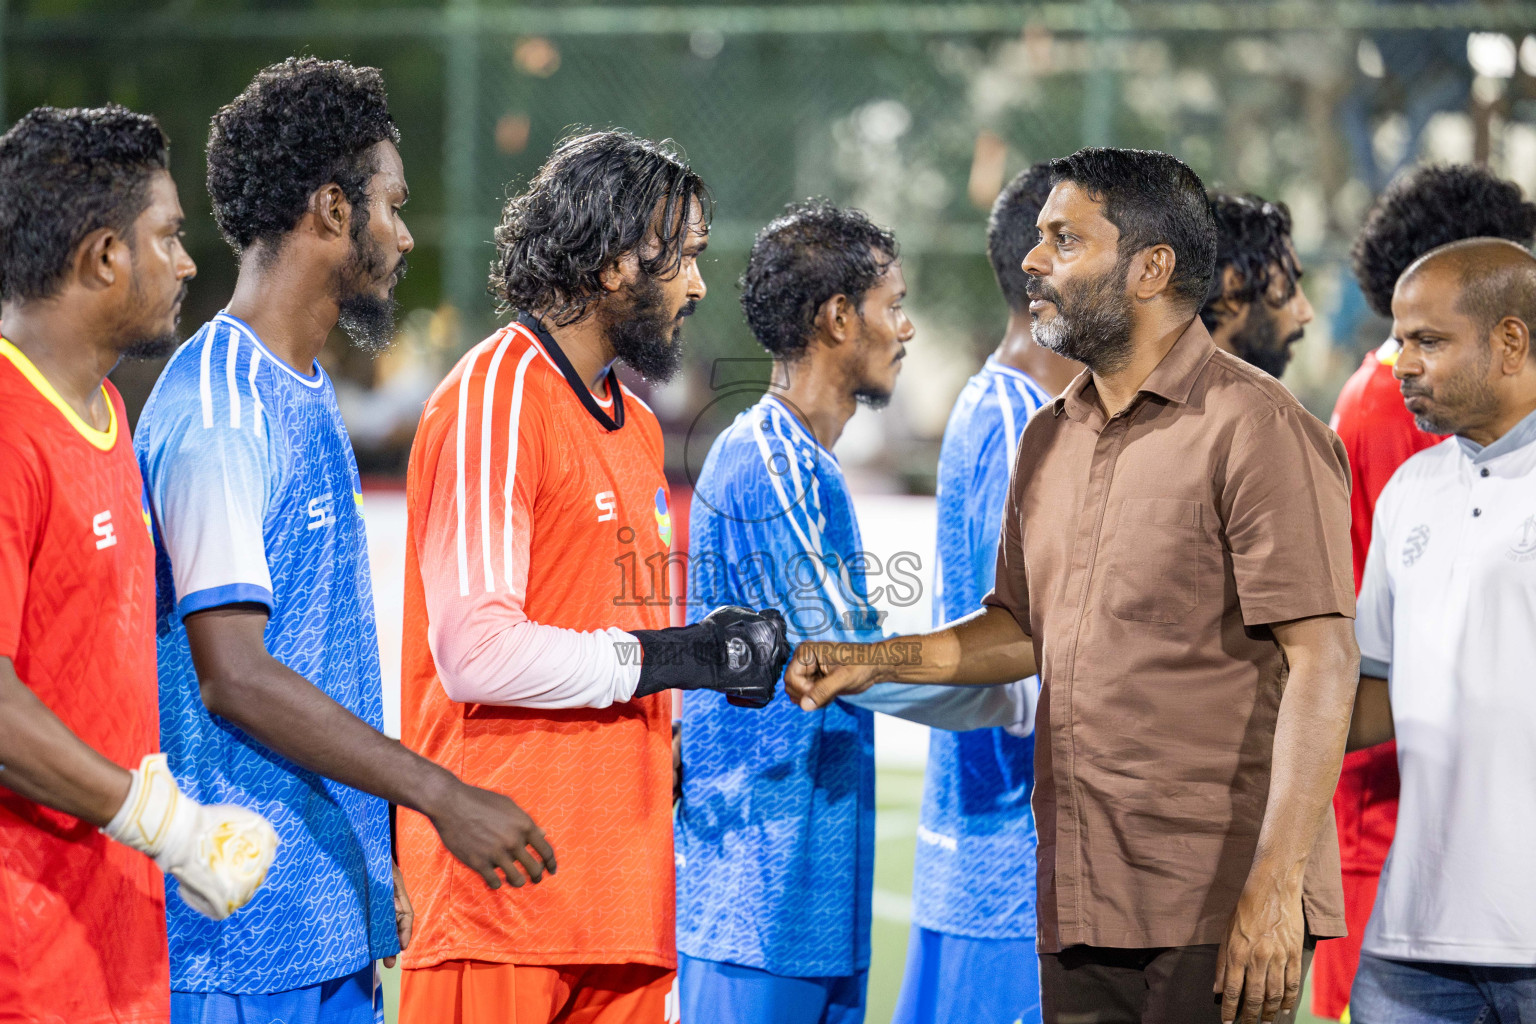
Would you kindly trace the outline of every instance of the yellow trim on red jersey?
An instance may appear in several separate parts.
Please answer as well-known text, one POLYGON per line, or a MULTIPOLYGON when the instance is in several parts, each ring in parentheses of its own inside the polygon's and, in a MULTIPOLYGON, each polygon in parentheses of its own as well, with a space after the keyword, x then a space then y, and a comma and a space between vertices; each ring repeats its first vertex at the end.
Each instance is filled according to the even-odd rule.
POLYGON ((75 430, 98 450, 110 451, 117 441, 118 423, 115 406, 103 385, 101 391, 109 411, 110 422, 107 431, 99 430, 87 424, 59 393, 23 352, 5 338, 0 337, 0 354, 9 360, 37 391, 60 411, 75 430))
POLYGON ((1395 339, 1389 339, 1378 348, 1375 354, 1379 363, 1390 367, 1394 366, 1401 352, 1401 347, 1395 339))

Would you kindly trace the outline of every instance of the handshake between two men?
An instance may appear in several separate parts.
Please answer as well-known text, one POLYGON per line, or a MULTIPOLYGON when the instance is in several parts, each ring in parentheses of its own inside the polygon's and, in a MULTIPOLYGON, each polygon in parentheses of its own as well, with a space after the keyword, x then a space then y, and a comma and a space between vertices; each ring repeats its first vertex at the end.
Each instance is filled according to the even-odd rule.
POLYGON ((1001 684, 1037 674, 1032 641, 1009 612, 990 607, 930 633, 866 643, 808 641, 791 650, 784 616, 771 608, 756 613, 738 606, 723 606, 693 626, 653 631, 632 631, 645 650, 637 697, 667 689, 710 689, 725 693, 732 705, 759 708, 771 702, 779 675, 784 672, 786 694, 806 711, 822 708, 838 696, 862 693, 878 682, 965 685, 1001 684))

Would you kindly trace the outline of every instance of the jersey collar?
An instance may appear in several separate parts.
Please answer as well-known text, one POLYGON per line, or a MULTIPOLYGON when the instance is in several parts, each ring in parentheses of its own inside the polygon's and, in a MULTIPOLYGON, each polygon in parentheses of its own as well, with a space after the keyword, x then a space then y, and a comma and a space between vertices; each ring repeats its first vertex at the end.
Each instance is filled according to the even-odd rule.
POLYGON ((115 406, 103 383, 101 391, 109 411, 109 427, 104 431, 96 429, 84 421, 25 354, 11 342, 0 336, 0 355, 12 363, 27 381, 48 401, 60 411, 75 431, 94 447, 102 451, 110 451, 115 445, 118 432, 118 419, 115 406))
POLYGON ((607 391, 612 401, 613 412, 611 417, 577 373, 571 362, 538 318, 526 312, 518 316, 518 323, 535 334, 538 340, 590 414, 607 430, 611 432, 621 429, 625 421, 625 411, 622 389, 614 369, 610 366, 606 376, 607 391))
POLYGON ((1474 464, 1481 464, 1524 447, 1536 441, 1536 412, 1531 412, 1502 436, 1485 447, 1467 438, 1457 435, 1457 442, 1474 464))

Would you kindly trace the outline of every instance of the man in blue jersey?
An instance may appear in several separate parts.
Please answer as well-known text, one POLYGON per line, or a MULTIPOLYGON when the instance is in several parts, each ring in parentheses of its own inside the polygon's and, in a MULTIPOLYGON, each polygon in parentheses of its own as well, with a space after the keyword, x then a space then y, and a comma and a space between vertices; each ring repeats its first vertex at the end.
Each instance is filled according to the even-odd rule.
POLYGON ((208 183, 218 224, 240 259, 239 275, 230 305, 175 353, 144 409, 135 443, 150 495, 158 548, 158 652, 162 741, 172 767, 195 799, 248 805, 272 820, 283 845, 265 889, 244 913, 216 924, 175 903, 168 907, 173 1022, 372 1022, 377 1009, 373 961, 394 956, 410 939, 412 910, 391 864, 388 801, 415 808, 432 819, 447 847, 493 886, 539 879, 555 860, 540 831, 508 797, 471 787, 382 734, 382 691, 357 468, 330 381, 315 360, 338 322, 364 349, 381 349, 392 333, 393 291, 413 241, 399 214, 408 194, 379 72, 338 62, 293 59, 260 72, 247 90, 214 116, 208 151, 208 183))
MULTIPOLYGON (((932 733, 914 872, 914 918, 901 994, 893 1021, 903 1024, 973 1021, 984 1024, 1040 1021, 1038 966, 1035 945, 1034 819, 1029 805, 1034 778, 1033 706, 1025 728, 932 733)), ((934 619, 936 626, 974 613, 992 587, 1002 515, 1015 448, 1030 416, 1064 390, 1082 366, 1040 346, 1032 339, 1023 258, 1038 240, 1037 217, 1052 187, 1049 167, 1042 162, 1018 174, 996 198, 988 223, 988 255, 1010 313, 1003 340, 961 392, 947 425, 940 451, 937 496, 938 532, 934 619)), ((1023 684, 1032 699, 1038 691, 1034 677, 1023 684)))
MULTIPOLYGON (((717 694, 686 693, 683 711, 683 794, 677 826, 679 975, 683 1020, 761 1024, 856 1024, 864 1014, 873 882, 874 812, 873 708, 946 728, 1018 724, 1026 715, 1019 687, 969 692, 962 688, 877 688, 808 717, 783 698, 754 713, 733 707, 717 694)), ((905 287, 895 239, 858 212, 815 202, 794 206, 757 235, 743 279, 743 306, 752 332, 774 359, 768 393, 716 439, 696 483, 690 520, 689 617, 696 620, 717 603, 783 608, 792 641, 878 639, 882 634, 867 576, 881 574, 877 558, 864 552, 849 491, 832 449, 860 403, 880 407, 889 402, 913 328, 902 308, 905 287)))

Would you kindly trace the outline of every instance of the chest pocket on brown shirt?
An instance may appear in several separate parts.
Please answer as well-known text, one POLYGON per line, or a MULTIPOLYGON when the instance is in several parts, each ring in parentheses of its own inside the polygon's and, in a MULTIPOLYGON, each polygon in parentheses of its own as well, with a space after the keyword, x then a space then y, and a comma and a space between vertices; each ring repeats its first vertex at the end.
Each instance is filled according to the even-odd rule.
POLYGON ((1104 591, 1110 612, 1119 619, 1159 623, 1177 623, 1196 608, 1199 597, 1198 568, 1202 507, 1199 502, 1162 498, 1134 498, 1121 501, 1114 529, 1105 550, 1106 580, 1104 591))

